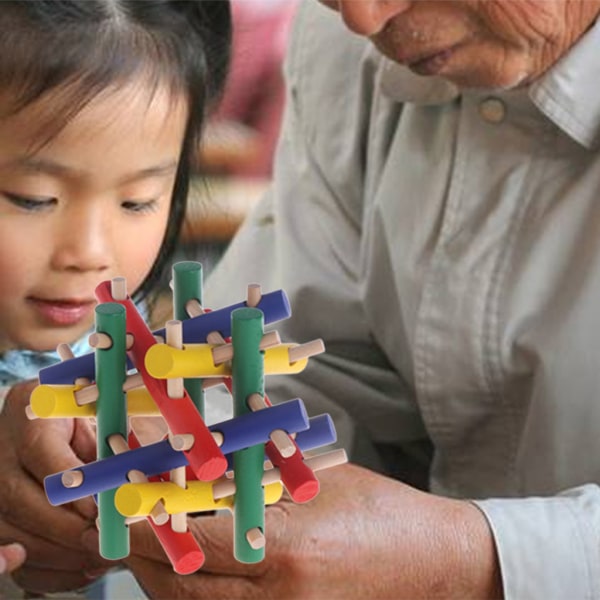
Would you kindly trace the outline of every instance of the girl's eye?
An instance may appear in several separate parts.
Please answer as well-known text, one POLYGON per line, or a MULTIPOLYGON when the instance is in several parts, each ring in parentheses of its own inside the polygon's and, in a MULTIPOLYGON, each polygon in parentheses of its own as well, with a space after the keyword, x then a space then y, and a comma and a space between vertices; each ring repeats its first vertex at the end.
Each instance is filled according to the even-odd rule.
POLYGON ((121 203, 122 208, 129 212, 137 213, 141 213, 152 212, 156 209, 157 201, 153 199, 148 201, 136 201, 132 200, 124 201, 121 203))
POLYGON ((30 211, 40 211, 53 206, 57 204, 57 199, 50 197, 32 197, 24 196, 8 192, 2 192, 2 194, 9 202, 18 207, 30 211))

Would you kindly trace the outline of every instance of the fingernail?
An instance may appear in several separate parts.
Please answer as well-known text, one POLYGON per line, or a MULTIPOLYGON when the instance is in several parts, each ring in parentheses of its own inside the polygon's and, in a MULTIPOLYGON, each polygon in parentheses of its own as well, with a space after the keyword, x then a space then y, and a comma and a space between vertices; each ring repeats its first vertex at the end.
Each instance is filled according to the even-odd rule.
POLYGON ((7 562, 5 558, 0 553, 0 574, 2 574, 6 573, 7 569, 7 562))

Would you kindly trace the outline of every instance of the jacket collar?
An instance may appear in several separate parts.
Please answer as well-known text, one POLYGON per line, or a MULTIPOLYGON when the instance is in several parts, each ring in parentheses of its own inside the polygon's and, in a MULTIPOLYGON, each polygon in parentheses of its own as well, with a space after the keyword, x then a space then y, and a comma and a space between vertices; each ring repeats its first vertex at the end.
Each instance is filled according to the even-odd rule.
MULTIPOLYGON (((529 86, 528 93, 531 100, 540 111, 568 135, 581 145, 589 149, 600 147, 600 20, 598 20, 567 53, 540 78, 529 86)), ((460 89, 453 84, 439 77, 424 77, 416 75, 406 68, 382 56, 380 71, 380 84, 383 94, 396 101, 427 105, 441 104, 453 101, 461 95, 460 89)), ((502 96, 503 92, 499 91, 497 95, 502 96)))

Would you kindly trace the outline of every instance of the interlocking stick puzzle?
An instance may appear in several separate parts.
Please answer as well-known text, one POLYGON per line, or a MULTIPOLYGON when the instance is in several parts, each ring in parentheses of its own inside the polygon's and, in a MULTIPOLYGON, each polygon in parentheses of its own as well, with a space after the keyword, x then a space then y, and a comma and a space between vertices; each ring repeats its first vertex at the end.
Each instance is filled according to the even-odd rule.
MULTIPOLYGON (((254 563, 264 559, 265 531, 264 491, 262 487, 262 481, 264 457, 264 445, 260 444, 234 453, 233 458, 236 489, 234 507, 234 556, 239 562, 254 563)), ((263 333, 264 319, 262 311, 256 308, 243 308, 232 312, 232 341, 234 354, 232 360, 234 416, 241 416, 251 412, 246 400, 253 394, 264 396, 264 358, 259 346, 263 333)))
MULTIPOLYGON (((128 473, 135 469, 148 477, 165 473, 178 467, 186 466, 188 462, 184 454, 174 449, 168 439, 136 448, 130 451, 80 466, 68 471, 47 476, 44 482, 46 493, 51 504, 59 505, 74 501, 105 490, 115 488, 128 482, 128 473), (81 483, 70 487, 65 487, 62 480, 64 474, 78 472, 82 475, 75 478, 81 483)), ((332 428, 327 415, 308 419, 303 403, 299 398, 274 406, 271 410, 247 414, 210 426, 209 431, 222 434, 223 440, 222 450, 229 455, 234 451, 265 442, 274 427, 284 427, 290 431, 299 431, 299 444, 305 439, 308 447, 318 447, 333 442, 332 428), (302 438, 302 433, 308 433, 308 438, 302 438), (323 420, 325 427, 320 425, 323 420)))
MULTIPOLYGON (((209 332, 219 331, 224 338, 231 335, 231 314, 235 309, 245 307, 245 301, 227 307, 207 312, 182 322, 184 344, 205 340, 209 332)), ((76 379, 83 377, 95 381, 94 353, 82 355, 45 368, 39 371, 39 380, 41 384, 65 384, 72 385, 76 379)), ((265 324, 270 324, 288 318, 291 314, 289 302, 283 289, 262 295, 258 308, 264 313, 265 324)), ((165 339, 165 328, 153 331, 153 335, 165 339)), ((132 362, 128 361, 127 370, 134 368, 132 362)))
MULTIPOLYGON (((109 343, 102 348, 97 348, 95 352, 98 398, 96 405, 97 455, 100 460, 115 455, 108 443, 108 438, 114 434, 127 435, 128 429, 125 395, 122 388, 125 377, 126 316, 124 307, 114 303, 104 303, 95 307, 96 329, 109 343)), ((129 531, 124 521, 124 517, 116 509, 114 499, 116 489, 109 489, 98 494, 99 534, 99 552, 105 559, 118 560, 129 555, 129 531)), ((118 296, 122 291, 113 286, 113 292, 118 296)))
POLYGON ((154 378, 148 374, 144 361, 145 355, 149 348, 156 343, 153 335, 129 297, 122 300, 112 298, 109 282, 102 282, 96 289, 96 295, 100 303, 116 301, 125 306, 127 329, 135 337, 132 346, 128 352, 135 366, 142 375, 146 387, 150 392, 170 430, 174 434, 190 434, 194 436, 194 444, 185 453, 191 467, 198 479, 205 481, 216 479, 224 473, 227 466, 227 462, 186 391, 183 389, 183 397, 174 401, 168 396, 165 382, 154 378))
MULTIPOLYGON (((245 308, 230 312, 232 340, 229 344, 218 329, 191 341, 212 343, 212 364, 231 361, 228 377, 214 379, 232 388, 246 379, 259 384, 250 386, 256 391, 244 395, 243 414, 206 429, 213 442, 218 445, 227 462, 235 467, 232 472, 210 481, 199 481, 185 453, 198 442, 189 432, 170 432, 167 439, 141 447, 134 432, 130 430, 127 441, 122 431, 99 436, 107 439, 110 456, 46 478, 45 484, 49 500, 63 503, 90 494, 113 491, 115 507, 122 516, 125 529, 142 518, 152 527, 177 573, 191 573, 202 566, 205 557, 183 520, 188 513, 225 508, 233 512, 234 556, 244 562, 255 562, 264 556, 264 506, 280 499, 283 489, 284 470, 300 466, 314 478, 313 471, 334 466, 348 460, 342 450, 304 458, 301 452, 335 442, 335 430, 329 414, 308 418, 302 401, 298 398, 273 407, 264 393, 265 362, 274 349, 280 352, 279 361, 284 372, 309 357, 323 350, 321 341, 282 345, 276 332, 263 333, 264 317, 259 309, 245 308), (252 353, 236 347, 244 336, 235 334, 236 313, 248 316, 259 321, 256 330, 251 329, 252 353), (247 356, 258 358, 262 372, 243 372, 236 377, 235 356, 245 364, 247 356), (244 459, 252 449, 258 449, 251 487, 242 489, 247 480, 244 459), (245 491, 248 498, 261 496, 258 503, 246 506, 240 501, 245 491), (274 459, 280 461, 281 469, 265 458, 266 448, 274 459), (180 525, 185 532, 172 531, 179 514, 182 519, 180 525), (169 481, 174 470, 181 474, 179 482, 169 481), (240 546, 245 559, 236 554, 236 546, 240 546)), ((31 412, 46 416, 78 411, 97 418, 102 393, 101 384, 78 374, 66 385, 39 385, 32 395, 31 412), (50 410, 41 405, 44 398, 54 407, 50 410)), ((117 387, 122 407, 130 397, 136 411, 152 414, 163 413, 152 397, 152 390, 141 387, 152 374, 142 372, 127 376, 124 359, 120 368, 120 381, 117 387)), ((125 309, 124 345, 137 367, 139 357, 157 345, 154 336, 146 348, 136 343, 136 328, 130 325, 130 307, 124 280, 118 278, 112 282, 104 304, 125 309)), ((182 321, 168 321, 161 344, 172 350, 186 350, 182 338, 182 321)), ((170 377, 160 389, 168 402, 177 407, 185 393, 182 378, 170 377)), ((97 328, 90 340, 95 356, 113 348, 112 335, 97 328)), ((184 301, 191 322, 211 314, 204 311, 197 295, 184 301)), ((251 285, 248 289, 246 305, 261 304, 260 286, 251 285)), ((59 355, 67 362, 75 360, 67 346, 59 355)), ((193 406, 198 418, 203 422, 200 412, 193 406)), ((113 423, 107 430, 119 429, 113 423)), ((131 413, 128 406, 124 422, 131 413)), ((195 372, 193 378, 204 377, 195 372)))

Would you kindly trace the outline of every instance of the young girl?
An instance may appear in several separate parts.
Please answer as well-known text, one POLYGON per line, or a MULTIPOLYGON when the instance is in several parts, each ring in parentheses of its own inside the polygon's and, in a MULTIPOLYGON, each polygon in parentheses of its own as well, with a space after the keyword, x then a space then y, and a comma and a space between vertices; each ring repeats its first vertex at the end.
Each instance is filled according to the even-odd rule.
POLYGON ((48 506, 41 484, 44 476, 90 456, 93 435, 82 426, 68 420, 52 424, 25 421, 24 410, 32 384, 13 384, 36 376, 40 368, 58 359, 54 351, 59 343, 69 343, 77 352, 93 324, 96 284, 113 276, 123 275, 138 301, 145 297, 159 279, 175 245, 184 214, 191 156, 207 111, 221 89, 228 59, 230 23, 227 1, 41 0, 3 2, 0 14, 0 288, 0 386, 11 386, 0 421, 0 456, 3 466, 0 475, 0 542, 20 541, 28 555, 24 566, 15 573, 19 583, 31 593, 75 589, 89 582, 108 565, 81 547, 80 538, 92 521, 95 509, 86 501, 65 509, 48 506))

